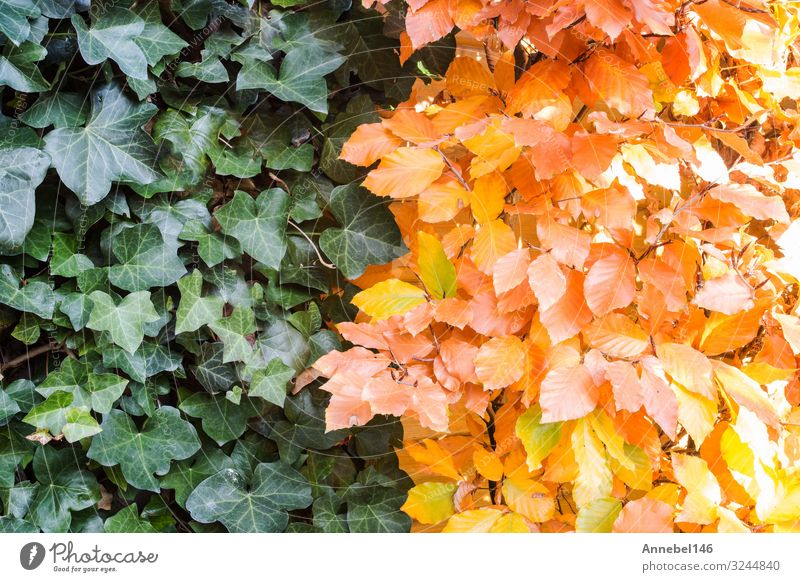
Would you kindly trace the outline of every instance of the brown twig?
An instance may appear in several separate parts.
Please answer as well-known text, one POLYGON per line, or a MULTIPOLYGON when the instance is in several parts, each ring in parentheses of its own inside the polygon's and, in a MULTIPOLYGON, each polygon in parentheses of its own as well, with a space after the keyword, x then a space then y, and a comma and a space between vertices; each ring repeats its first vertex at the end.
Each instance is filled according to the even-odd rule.
POLYGON ((63 346, 60 344, 53 346, 50 344, 44 344, 37 347, 27 351, 27 352, 8 361, 1 364, 0 367, 0 372, 4 372, 9 369, 19 366, 40 355, 53 351, 61 350, 63 346))
POLYGON ((437 144, 433 149, 441 156, 443 160, 449 168, 455 175, 458 180, 467 191, 471 191, 471 189, 461 174, 447 157, 441 150, 437 144))

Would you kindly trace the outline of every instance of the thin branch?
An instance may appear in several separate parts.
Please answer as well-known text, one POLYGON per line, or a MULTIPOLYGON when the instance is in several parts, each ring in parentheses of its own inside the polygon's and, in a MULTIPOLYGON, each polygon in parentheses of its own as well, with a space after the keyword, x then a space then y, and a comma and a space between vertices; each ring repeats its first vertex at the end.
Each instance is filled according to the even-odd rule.
POLYGON ((63 347, 60 343, 54 346, 50 344, 44 344, 27 351, 23 354, 8 361, 3 363, 0 366, 0 372, 4 372, 9 369, 19 366, 26 363, 30 360, 41 355, 53 351, 59 351, 63 347))
POLYGON ((336 269, 335 265, 326 261, 322 256, 319 250, 311 238, 296 224, 293 221, 289 220, 288 223, 290 225, 298 231, 310 244, 314 250, 321 264, 327 268, 332 269, 336 269))
POLYGON ((468 191, 471 191, 471 189, 467 182, 464 179, 459 171, 455 167, 452 163, 437 145, 433 149, 441 156, 443 160, 449 168, 455 175, 464 188, 468 191))
POLYGON ((721 0, 725 3, 737 9, 747 13, 760 14, 769 14, 769 12, 765 10, 747 6, 741 6, 740 4, 736 4, 730 0, 721 0))

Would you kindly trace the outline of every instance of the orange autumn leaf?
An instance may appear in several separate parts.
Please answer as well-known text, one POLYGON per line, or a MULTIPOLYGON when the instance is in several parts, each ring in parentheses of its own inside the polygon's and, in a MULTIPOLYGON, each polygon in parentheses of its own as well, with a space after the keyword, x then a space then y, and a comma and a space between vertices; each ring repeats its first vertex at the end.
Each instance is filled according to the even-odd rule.
POLYGON ((343 150, 343 159, 374 167, 364 182, 374 194, 395 199, 390 208, 410 253, 356 281, 366 290, 393 279, 414 287, 405 305, 385 307, 390 288, 351 321, 335 327, 356 348, 323 357, 304 383, 320 378, 331 395, 337 426, 361 424, 375 414, 399 414, 406 430, 401 456, 413 458, 414 502, 403 507, 418 523, 447 531, 540 531, 673 532, 791 531, 800 517, 800 449, 796 427, 800 414, 797 355, 800 344, 796 287, 800 280, 800 152, 800 121, 793 108, 800 83, 794 54, 800 15, 781 4, 620 0, 551 4, 481 0, 409 0, 397 11, 382 3, 393 23, 402 23, 400 57, 427 73, 399 103, 377 104, 384 121, 357 131, 343 150), (427 55, 414 51, 453 32, 457 48, 448 62, 430 70, 427 55), (428 243, 428 260, 420 261, 419 231, 428 243))
POLYGON ((418 145, 435 142, 439 136, 437 131, 428 117, 412 109, 400 109, 390 118, 383 121, 382 125, 397 137, 404 141, 413 143, 418 145))
POLYGON ((585 86, 586 98, 587 103, 593 104, 598 101, 603 102, 625 115, 637 118, 651 116, 655 108, 652 92, 647 78, 632 65, 606 49, 598 49, 586 62, 581 80, 585 86))
POLYGON ((636 290, 635 273, 635 265, 629 254, 623 250, 615 247, 609 247, 597 261, 589 269, 584 285, 584 291, 587 303, 592 311, 598 316, 602 316, 615 309, 623 308, 630 304, 633 299, 636 290))
POLYGON ((474 238, 472 249, 472 259, 478 269, 484 273, 489 274, 493 272, 496 261, 516 248, 517 240, 511 228, 501 220, 495 220, 481 226, 474 238))
POLYGON ((386 155, 394 151, 403 144, 403 141, 391 133, 380 123, 360 125, 342 148, 339 158, 355 165, 362 166, 369 166, 386 155))
POLYGON ((438 40, 450 32, 454 23, 450 13, 448 0, 430 0, 419 8, 409 11, 406 20, 406 31, 415 50, 427 44, 438 40))
POLYGON ((383 157, 378 167, 370 172, 364 182, 364 186, 377 195, 395 198, 405 198, 418 195, 440 177, 445 166, 444 161, 436 152, 426 149, 418 149, 407 147, 401 147, 383 157))
POLYGON ((445 222, 451 220, 470 203, 470 195, 459 181, 450 175, 445 174, 440 177, 421 192, 419 194, 418 208, 419 218, 425 222, 434 223, 445 222))
POLYGON ((548 422, 561 421, 581 418, 593 410, 597 406, 598 392, 592 376, 584 365, 580 364, 574 366, 558 368, 549 371, 542 382, 541 386, 540 401, 542 409, 542 422, 548 422))
POLYGON ((742 311, 748 310, 754 307, 754 293, 751 285, 743 280, 743 276, 730 269, 725 275, 705 281, 703 288, 694 296, 694 303, 705 309, 727 315, 733 315, 742 311))
POLYGON ((625 315, 618 313, 612 313, 604 317, 594 320, 591 324, 584 328, 582 333, 588 344, 604 353, 617 358, 634 358, 648 350, 650 346, 649 338, 645 332, 625 315))
POLYGON ((674 509, 665 502, 647 497, 631 501, 625 505, 613 525, 613 531, 621 533, 673 533, 674 526, 673 521, 674 509))
POLYGON ((493 282, 495 291, 498 295, 516 287, 527 278, 528 268, 530 264, 530 254, 528 249, 517 249, 499 258, 495 263, 493 271, 493 282))
POLYGON ((475 371, 477 378, 487 390, 493 390, 503 388, 515 382, 522 376, 525 354, 521 340, 515 336, 506 336, 491 339, 481 346, 475 358, 475 371))
POLYGON ((542 254, 530 263, 527 273, 529 283, 539 302, 540 309, 544 311, 553 306, 564 294, 567 288, 567 280, 558 262, 549 254, 542 254))
POLYGON ((494 172, 482 176, 475 181, 471 196, 471 205, 472 213, 475 219, 480 225, 497 219, 503 211, 505 200, 509 187, 502 175, 498 173, 494 172))

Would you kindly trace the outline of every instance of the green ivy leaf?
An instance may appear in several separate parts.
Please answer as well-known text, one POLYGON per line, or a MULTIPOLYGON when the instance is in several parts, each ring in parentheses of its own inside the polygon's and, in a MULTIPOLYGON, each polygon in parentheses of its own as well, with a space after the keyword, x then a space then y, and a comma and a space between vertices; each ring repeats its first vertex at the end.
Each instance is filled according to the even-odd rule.
POLYGON ((251 397, 259 397, 278 406, 283 406, 287 391, 288 384, 294 376, 294 370, 285 364, 280 359, 276 358, 270 361, 264 369, 259 369, 254 372, 248 393, 251 397))
POLYGON ((0 265, 0 303, 20 311, 34 314, 46 319, 51 319, 55 306, 55 297, 49 285, 40 281, 30 281, 21 286, 21 282, 10 265, 0 265))
POLYGON ((154 66, 165 56, 178 54, 189 44, 162 23, 158 4, 148 3, 140 10, 139 15, 144 21, 144 28, 141 34, 134 37, 133 41, 142 50, 149 65, 154 66))
POLYGON ((4 389, 0 388, 0 425, 9 418, 13 416, 21 410, 18 404, 4 389))
POLYGON ((70 277, 76 277, 82 272, 94 268, 94 264, 88 257, 81 253, 77 253, 78 245, 77 239, 74 235, 62 233, 54 233, 52 240, 53 250, 50 265, 50 271, 51 275, 70 277))
POLYGON ((20 119, 29 126, 42 129, 52 125, 56 128, 65 128, 76 127, 84 124, 87 118, 89 108, 85 97, 77 93, 64 92, 59 91, 40 96, 32 106, 20 115, 20 119))
POLYGON ((0 427, 0 488, 4 488, 13 487, 15 480, 15 472, 18 465, 26 458, 30 459, 34 445, 31 441, 27 440, 17 429, 21 426, 16 423, 13 423, 0 427))
POLYGON ((47 52, 45 48, 37 44, 26 42, 17 47, 9 44, 0 56, 0 85, 7 85, 20 92, 29 93, 47 91, 50 87, 49 83, 45 80, 36 64, 46 57, 47 52))
POLYGON ((289 196, 281 189, 274 188, 263 192, 255 199, 243 191, 236 191, 232 200, 216 212, 215 216, 221 226, 224 233, 238 240, 243 250, 256 260, 273 269, 278 269, 286 250, 285 234, 290 204, 289 196))
POLYGON ((230 316, 220 319, 208 326, 218 337, 223 344, 223 362, 247 361, 254 351, 249 338, 256 330, 255 314, 252 309, 244 307, 237 307, 230 316))
POLYGON ((135 503, 130 504, 106 520, 104 524, 104 529, 105 533, 156 533, 156 530, 150 522, 142 518, 138 513, 138 509, 135 503))
POLYGON ((258 412, 246 397, 240 404, 234 404, 224 396, 201 393, 195 393, 182 401, 179 408, 190 416, 201 419, 204 432, 220 445, 227 443, 240 437, 245 431, 248 418, 255 416, 258 412))
POLYGON ((63 428, 67 421, 66 418, 67 412, 75 408, 72 406, 74 398, 72 394, 64 391, 56 391, 47 400, 33 407, 29 413, 23 418, 23 422, 30 424, 41 430, 45 430, 54 436, 62 434, 63 428))
POLYGON ((184 507, 190 494, 201 482, 222 470, 228 468, 233 468, 233 461, 219 449, 214 448, 210 450, 204 449, 190 458, 173 464, 169 473, 161 479, 162 488, 175 490, 175 497, 178 504, 184 507))
POLYGON ((44 179, 50 164, 49 156, 37 149, 24 147, 20 148, 0 150, 0 250, 9 250, 21 246, 34 223, 35 209, 35 201, 34 192, 44 179))
POLYGON ((149 322, 157 321, 159 317, 150 298, 150 292, 142 291, 128 294, 118 303, 104 291, 94 291, 89 296, 93 304, 87 327, 97 331, 108 331, 113 342, 131 354, 135 352, 141 344, 144 337, 144 325, 149 322))
POLYGON ((44 446, 37 449, 33 461, 33 471, 39 486, 31 506, 29 518, 33 523, 45 532, 68 532, 72 521, 72 512, 90 508, 100 500, 100 493, 97 481, 93 474, 81 468, 81 456, 76 454, 76 450, 68 448, 55 449, 51 446, 44 446))
POLYGON ((373 195, 356 184, 336 187, 330 195, 329 209, 341 225, 341 228, 329 228, 320 236, 320 247, 348 278, 352 279, 361 275, 369 264, 383 264, 401 256, 407 251, 393 217, 386 206, 375 199, 373 195))
POLYGON ((29 20, 37 18, 41 15, 40 9, 36 5, 33 0, 0 0, 0 31, 11 40, 14 44, 18 45, 24 41, 30 36, 31 28, 29 20))
POLYGON ((234 469, 225 469, 203 481, 192 493, 187 500, 186 507, 194 519, 202 523, 221 522, 231 533, 280 532, 289 524, 287 510, 306 508, 312 503, 310 486, 301 474, 283 462, 258 464, 249 482, 242 473, 234 469))
POLYGON ((171 349, 167 346, 159 345, 145 341, 133 354, 115 346, 111 346, 103 351, 103 364, 111 368, 120 369, 134 380, 143 383, 147 379, 161 372, 173 372, 179 369, 182 361, 182 353, 171 349))
POLYGON ((323 54, 321 60, 310 60, 306 51, 293 50, 286 55, 281 64, 279 74, 269 63, 255 62, 251 66, 242 70, 238 76, 236 86, 237 90, 252 89, 264 89, 280 100, 299 103, 306 106, 312 111, 326 115, 328 111, 327 99, 328 89, 324 75, 336 70, 345 60, 344 56, 323 54))
POLYGON ((104 199, 110 190, 112 181, 128 180, 147 185, 160 177, 153 168, 155 163, 155 148, 151 139, 141 128, 155 113, 155 105, 135 103, 125 96, 118 86, 112 85, 94 92, 92 99, 92 114, 85 128, 58 128, 45 135, 45 149, 50 155, 62 181, 85 205, 92 205, 104 199))
POLYGON ((128 384, 127 380, 115 374, 107 373, 94 373, 87 363, 78 360, 74 358, 67 358, 57 371, 51 372, 35 390, 43 396, 48 397, 58 391, 64 391, 73 395, 75 406, 85 406, 101 414, 107 414, 124 391, 128 384))
POLYGON ((94 435, 101 432, 101 428, 95 419, 91 415, 88 410, 82 407, 74 407, 67 410, 65 417, 65 423, 61 429, 67 441, 71 443, 94 435))
POLYGON ((200 270, 194 270, 191 274, 184 277, 177 282, 181 298, 176 314, 176 324, 175 333, 194 332, 203 326, 214 322, 221 316, 225 301, 218 297, 205 297, 201 296, 203 282, 200 270))
POLYGON ((199 382, 211 393, 228 391, 239 378, 234 366, 224 362, 224 347, 221 342, 203 343, 197 359, 198 363, 192 369, 199 382))
POLYGON ((347 519, 350 531, 356 533, 396 533, 408 531, 411 525, 411 518, 400 509, 406 499, 406 494, 400 491, 383 487, 355 485, 352 489, 348 490, 346 498, 348 504, 347 519))
POLYGON ((109 280, 116 286, 129 291, 142 291, 155 287, 165 287, 175 282, 186 273, 186 268, 177 254, 177 249, 171 247, 164 241, 161 229, 156 224, 139 224, 121 230, 112 240, 113 253, 120 262, 109 269, 109 280))
POLYGON ((209 231, 207 227, 202 221, 196 220, 191 220, 186 222, 180 234, 180 239, 197 242, 197 252, 201 259, 210 267, 216 266, 226 260, 235 258, 241 254, 241 250, 237 241, 229 237, 224 237, 217 233, 209 231))
POLYGON ((117 63, 125 74, 136 79, 146 79, 148 62, 144 52, 136 40, 141 37, 145 31, 145 22, 131 10, 113 6, 101 12, 99 17, 89 28, 81 15, 72 15, 72 23, 76 32, 81 55, 87 64, 95 65, 110 59, 117 63))
POLYGON ((136 488, 155 492, 159 491, 158 481, 153 474, 164 475, 169 471, 171 461, 185 459, 191 456, 200 448, 201 444, 196 431, 190 423, 182 419, 178 410, 171 407, 165 406, 158 409, 144 423, 140 431, 128 415, 120 410, 112 410, 103 420, 101 433, 93 438, 87 456, 101 464, 108 467, 119 465, 126 480, 136 488))

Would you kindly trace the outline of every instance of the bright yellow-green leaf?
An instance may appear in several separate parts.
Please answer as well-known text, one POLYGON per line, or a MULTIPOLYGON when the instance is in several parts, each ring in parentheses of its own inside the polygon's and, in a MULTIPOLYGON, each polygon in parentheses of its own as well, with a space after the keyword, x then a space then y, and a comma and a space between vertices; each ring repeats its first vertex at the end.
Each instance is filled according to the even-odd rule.
POLYGON ((442 244, 438 238, 421 231, 418 234, 418 268, 420 277, 431 297, 438 300, 448 297, 455 297, 457 288, 455 268, 446 255, 442 244))
POLYGON ((502 516, 503 512, 497 509, 483 508, 485 509, 469 510, 452 516, 442 531, 444 533, 489 533, 502 516))
POLYGON ((610 533, 614 523, 618 516, 622 508, 621 502, 617 499, 611 497, 595 499, 579 509, 577 514, 575 528, 577 533, 610 533))
POLYGON ((368 315, 378 319, 384 319, 396 315, 402 314, 425 302, 427 297, 422 289, 398 279, 391 279, 381 282, 355 295, 352 302, 368 315))
POLYGON ((490 533, 528 533, 532 530, 523 516, 514 512, 505 514, 498 519, 490 529, 490 533))
POLYGON ((558 443, 561 437, 561 422, 547 423, 541 423, 541 410, 538 405, 534 405, 518 418, 516 425, 516 433, 522 442, 527 454, 527 465, 530 472, 541 468, 543 461, 558 443))
POLYGON ((455 512, 453 497, 458 487, 455 483, 431 482, 426 482, 415 486, 409 491, 407 500, 401 509, 418 522, 425 524, 435 524, 451 517, 455 512))
POLYGON ((612 489, 612 474, 607 460, 605 448, 587 420, 579 419, 571 436, 572 449, 578 468, 578 473, 574 483, 573 496, 580 509, 596 499, 610 497, 612 489))
POLYGON ((616 429, 611 418, 601 410, 599 409, 587 417, 593 429, 605 446, 610 457, 615 460, 626 469, 633 469, 633 462, 629 459, 625 453, 625 442, 622 436, 616 429))
POLYGON ((630 463, 630 467, 624 467, 612 456, 609 460, 613 473, 627 485, 633 489, 645 491, 649 491, 652 487, 653 470, 650 463, 650 459, 642 449, 629 443, 624 443, 624 454, 630 463))

